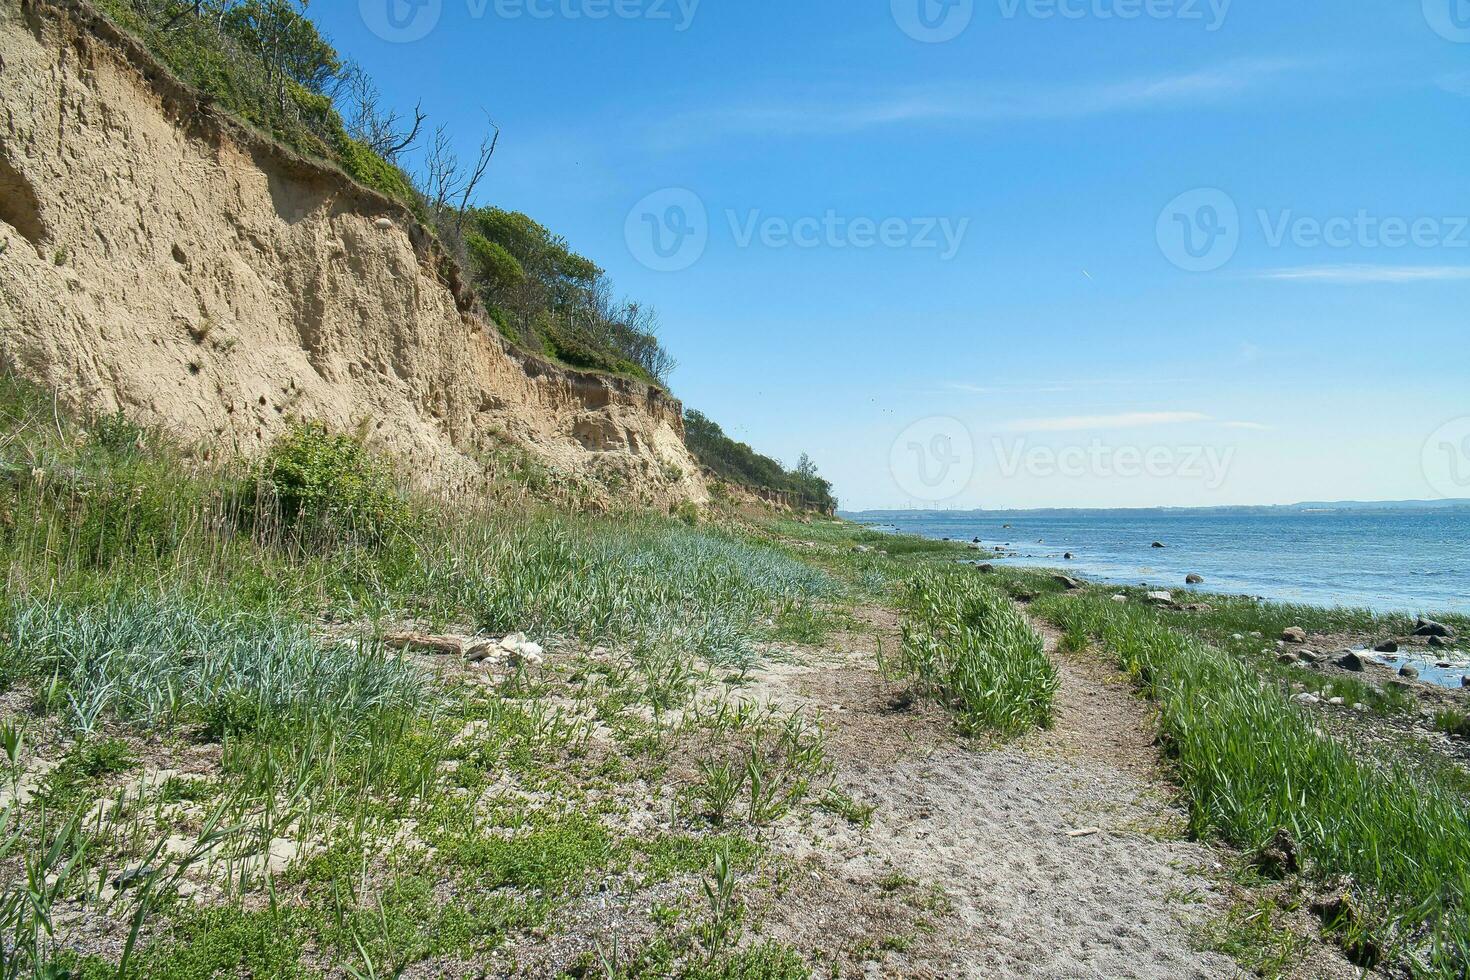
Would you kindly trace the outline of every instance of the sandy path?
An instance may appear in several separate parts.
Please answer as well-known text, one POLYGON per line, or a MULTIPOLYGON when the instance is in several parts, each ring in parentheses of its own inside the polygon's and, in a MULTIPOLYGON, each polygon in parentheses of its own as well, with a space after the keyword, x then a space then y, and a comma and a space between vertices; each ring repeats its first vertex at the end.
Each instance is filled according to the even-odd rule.
MULTIPOLYGON (((943 713, 927 705, 906 703, 901 686, 884 682, 873 668, 872 641, 858 635, 803 665, 781 665, 759 679, 760 697, 824 712, 841 787, 876 807, 868 829, 822 814, 799 839, 784 841, 812 867, 811 883, 788 897, 778 935, 826 946, 876 941, 874 930, 901 929, 908 922, 875 906, 868 896, 896 873, 944 890, 948 912, 935 917, 938 930, 866 963, 869 976, 1185 978, 1238 976, 1232 960, 1194 949, 1191 925, 1221 903, 1207 874, 1218 859, 1209 848, 1176 839, 1182 821, 1157 773, 1146 709, 1130 695, 1125 679, 1099 661, 1054 653, 1062 673, 1057 726, 1001 749, 954 741, 943 713)), ((892 643, 892 615, 875 609, 868 614, 877 635, 892 643)))

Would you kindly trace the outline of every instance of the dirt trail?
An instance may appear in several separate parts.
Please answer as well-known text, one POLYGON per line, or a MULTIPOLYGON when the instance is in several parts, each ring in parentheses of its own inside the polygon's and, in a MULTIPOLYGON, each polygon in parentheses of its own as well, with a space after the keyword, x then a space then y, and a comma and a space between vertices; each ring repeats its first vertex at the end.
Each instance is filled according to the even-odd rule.
MULTIPOLYGON (((1062 675, 1056 728, 1002 748, 958 742, 940 709, 908 700, 874 670, 874 637, 854 633, 803 665, 779 665, 759 679, 757 694, 782 704, 823 711, 842 788, 875 808, 867 829, 823 813, 800 838, 782 842, 805 859, 811 874, 782 903, 776 935, 791 941, 852 947, 877 943, 882 951, 866 964, 868 976, 1186 978, 1239 976, 1231 959, 1195 949, 1193 925, 1223 903, 1209 872, 1219 861, 1209 848, 1178 839, 1182 820, 1157 772, 1147 714, 1116 670, 1084 657, 1054 654, 1062 675), (873 894, 907 889, 911 906, 932 912, 936 933, 925 935, 923 914, 905 916, 874 900, 873 894), (926 905, 924 886, 939 886, 948 900, 926 905), (917 924, 915 938, 887 938, 917 924)), ((895 642, 893 614, 871 609, 865 615, 885 649, 895 642)))

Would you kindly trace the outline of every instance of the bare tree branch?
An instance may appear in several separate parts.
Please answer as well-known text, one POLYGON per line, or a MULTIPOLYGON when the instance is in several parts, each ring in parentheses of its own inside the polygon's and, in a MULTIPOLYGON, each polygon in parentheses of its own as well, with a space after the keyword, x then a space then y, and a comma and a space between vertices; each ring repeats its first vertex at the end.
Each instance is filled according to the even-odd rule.
POLYGON ((496 150, 501 131, 493 122, 489 123, 492 131, 483 138, 478 151, 476 162, 465 180, 455 221, 455 227, 457 231, 462 228, 464 217, 476 188, 483 178, 496 150))
MULTIPOLYGON (((422 127, 427 118, 427 114, 422 111, 422 101, 415 106, 414 113, 414 122, 406 135, 396 143, 381 148, 375 147, 383 156, 391 161, 395 160, 402 153, 413 146, 419 136, 422 127)), ((396 122, 397 117, 395 112, 390 118, 390 123, 396 122)))

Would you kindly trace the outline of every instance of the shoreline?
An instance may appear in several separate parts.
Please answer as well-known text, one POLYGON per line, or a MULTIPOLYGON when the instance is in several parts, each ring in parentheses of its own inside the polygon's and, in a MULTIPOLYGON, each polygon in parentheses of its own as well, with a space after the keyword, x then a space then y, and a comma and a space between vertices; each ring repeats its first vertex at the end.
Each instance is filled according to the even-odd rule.
POLYGON ((910 535, 967 546, 981 559, 1019 568, 1058 569, 1102 583, 1193 591, 1198 584, 1213 592, 1235 593, 1284 604, 1363 610, 1379 615, 1470 616, 1470 549, 1464 547, 1459 518, 1413 512, 1376 516, 1344 515, 1345 529, 1326 531, 1311 518, 1292 514, 1293 527, 1280 532, 1249 516, 1206 523, 1175 515, 1170 522, 1099 515, 1091 519, 1035 519, 1029 524, 988 514, 982 520, 940 512, 916 512, 890 519, 853 522, 880 533, 910 535), (1204 583, 1188 582, 1193 575, 1203 577, 1204 583), (1395 522, 1379 527, 1376 518, 1395 522))

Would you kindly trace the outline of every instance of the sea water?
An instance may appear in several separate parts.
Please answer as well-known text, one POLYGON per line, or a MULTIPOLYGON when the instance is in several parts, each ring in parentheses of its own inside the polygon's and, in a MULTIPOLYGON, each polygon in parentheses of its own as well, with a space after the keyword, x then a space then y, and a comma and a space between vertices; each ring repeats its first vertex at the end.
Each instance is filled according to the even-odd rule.
POLYGON ((979 538, 986 552, 1002 547, 1001 563, 1062 568, 1094 581, 1184 590, 1186 576, 1197 573, 1206 579, 1200 590, 1254 595, 1275 601, 1363 608, 1384 612, 1470 614, 1470 509, 1354 512, 1341 510, 1238 513, 1230 511, 869 512, 842 516, 909 534, 966 541, 979 538))

